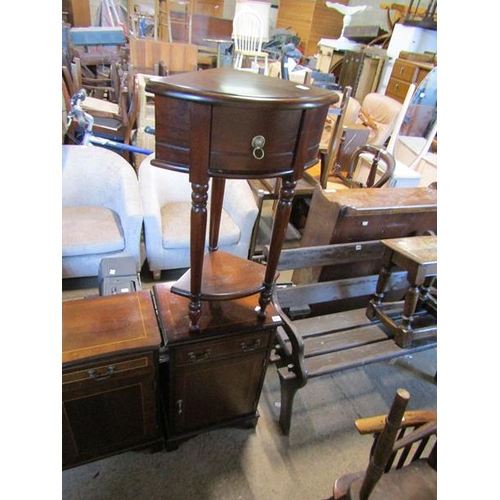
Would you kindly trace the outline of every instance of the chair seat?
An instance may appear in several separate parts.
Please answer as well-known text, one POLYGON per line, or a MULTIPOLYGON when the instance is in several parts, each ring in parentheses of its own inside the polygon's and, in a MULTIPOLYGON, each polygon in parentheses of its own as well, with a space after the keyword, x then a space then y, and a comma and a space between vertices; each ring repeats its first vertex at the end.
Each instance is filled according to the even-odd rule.
POLYGON ((96 98, 89 96, 87 96, 81 105, 82 109, 93 115, 95 117, 100 116, 98 117, 120 118, 121 114, 119 105, 115 103, 101 99, 96 98))
MULTIPOLYGON (((190 232, 185 229, 190 228, 191 202, 185 202, 174 202, 164 205, 161 210, 162 228, 162 245, 164 249, 183 248, 190 248, 190 232)), ((222 211, 219 238, 219 246, 233 245, 239 242, 241 235, 240 229, 236 224, 224 208, 222 211)))
POLYGON ((123 250, 125 247, 125 241, 119 217, 114 211, 107 208, 95 206, 62 207, 62 256, 67 257, 72 256, 103 253, 123 250))
MULTIPOLYGON (((437 471, 430 466, 426 459, 419 459, 410 464, 399 469, 392 469, 389 473, 383 474, 370 495, 370 500, 435 500, 437 497, 437 471)), ((349 494, 347 497, 351 500, 359 499, 359 491, 363 480, 362 477, 352 482, 349 494)))

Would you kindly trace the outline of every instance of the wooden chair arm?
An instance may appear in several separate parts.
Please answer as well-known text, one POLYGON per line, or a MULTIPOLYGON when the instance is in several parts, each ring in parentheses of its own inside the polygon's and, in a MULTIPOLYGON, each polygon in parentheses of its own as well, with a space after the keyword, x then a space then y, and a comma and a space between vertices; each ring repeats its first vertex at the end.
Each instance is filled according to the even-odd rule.
MULTIPOLYGON (((437 420, 437 412, 430 410, 416 410, 412 411, 406 411, 404 414, 404 418, 401 424, 401 428, 411 427, 425 424, 434 420, 437 420)), ((379 433, 383 430, 385 424, 386 414, 382 415, 357 419, 355 423, 356 428, 361 435, 379 433)))

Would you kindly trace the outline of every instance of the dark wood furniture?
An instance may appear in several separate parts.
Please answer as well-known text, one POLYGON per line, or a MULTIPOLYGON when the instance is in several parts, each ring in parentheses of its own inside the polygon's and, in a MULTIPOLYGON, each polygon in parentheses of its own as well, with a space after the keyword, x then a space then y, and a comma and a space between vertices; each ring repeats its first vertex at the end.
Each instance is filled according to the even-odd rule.
MULTIPOLYGON (((413 236, 430 232, 437 233, 437 190, 430 188, 385 188, 347 189, 335 191, 329 191, 316 187, 313 195, 300 246, 306 247, 322 245, 413 236)), ((382 260, 366 263, 369 268, 352 265, 338 265, 334 264, 317 268, 312 267, 295 271, 292 280, 297 283, 306 283, 358 275, 365 272, 378 273, 382 265, 382 260)))
POLYGON ((400 500, 404 499, 421 500, 432 500, 437 498, 437 413, 429 410, 421 410, 405 411, 411 395, 404 389, 398 389, 388 414, 358 419, 355 423, 358 432, 363 435, 372 433, 374 440, 369 459, 369 464, 365 471, 346 474, 335 481, 332 500, 400 500))
POLYGON ((368 317, 372 319, 376 318, 382 321, 394 333, 396 343, 401 347, 406 347, 425 338, 435 338, 437 334, 437 304, 436 295, 431 291, 437 276, 437 237, 431 235, 417 237, 382 240, 381 242, 385 247, 383 262, 374 296, 368 305, 367 312, 368 317), (409 286, 402 304, 394 303, 384 301, 385 290, 391 274, 395 269, 401 269, 407 272, 407 278, 409 286), (398 322, 393 316, 401 317, 398 322))
POLYGON ((204 303, 199 321, 200 330, 196 334, 190 331, 186 316, 189 299, 170 292, 167 284, 156 284, 154 288, 154 296, 157 304, 159 320, 164 341, 168 354, 168 363, 160 363, 162 395, 166 425, 166 448, 174 449, 183 441, 201 432, 228 425, 255 426, 258 418, 257 407, 266 371, 272 341, 277 327, 282 323, 273 306, 269 306, 270 315, 263 321, 258 320, 254 311, 256 297, 247 297, 239 299, 204 303))
MULTIPOLYGON (((437 347, 436 339, 426 337, 420 343, 403 348, 396 344, 393 332, 378 319, 370 320, 366 314, 366 305, 375 291, 378 275, 367 272, 358 276, 315 283, 276 287, 273 294, 273 302, 284 323, 277 329, 276 343, 271 360, 276 363, 281 389, 281 405, 279 421, 283 434, 288 435, 290 430, 293 402, 296 392, 307 384, 310 379, 369 364, 399 357, 437 347)), ((385 247, 378 241, 367 241, 282 250, 278 269, 283 270, 297 269, 310 266, 325 266, 333 263, 337 265, 364 268, 364 264, 380 261, 385 247)), ((386 289, 392 300, 400 300, 407 290, 406 271, 392 272, 386 289)))
POLYGON ((191 233, 191 268, 172 288, 173 292, 189 298, 190 328, 194 331, 198 329, 203 300, 228 300, 251 295, 260 291, 258 317, 264 320, 276 277, 276 267, 286 231, 297 181, 302 177, 304 169, 316 163, 321 135, 329 106, 338 100, 338 95, 332 91, 299 85, 292 82, 228 68, 218 68, 166 77, 148 82, 146 90, 155 94, 156 156, 152 162, 155 166, 189 174, 192 190, 191 233), (226 178, 255 179, 281 177, 282 182, 276 212, 267 267, 217 251, 219 226, 226 178), (204 256, 206 235, 208 190, 210 178, 212 183, 211 196, 211 216, 208 242, 209 252, 204 256))
POLYGON ((161 342, 161 338, 150 291, 138 292, 66 301, 62 302, 62 459, 63 469, 138 447, 159 445, 162 440, 158 416, 156 381, 158 365, 158 352, 161 342))
POLYGON ((341 87, 352 86, 352 96, 360 102, 371 92, 376 92, 383 66, 388 58, 385 51, 377 47, 367 46, 361 46, 356 50, 345 50, 338 82, 341 87))

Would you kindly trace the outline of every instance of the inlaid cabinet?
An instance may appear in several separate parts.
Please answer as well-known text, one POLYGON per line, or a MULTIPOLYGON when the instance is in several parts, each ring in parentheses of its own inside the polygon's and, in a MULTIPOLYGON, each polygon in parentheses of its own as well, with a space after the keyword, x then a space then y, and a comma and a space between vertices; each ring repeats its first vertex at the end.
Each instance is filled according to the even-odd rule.
POLYGON ((157 446, 163 443, 159 410, 158 373, 158 361, 161 339, 150 291, 139 292, 64 301, 62 307, 62 466, 67 468, 131 449, 144 446, 157 446))

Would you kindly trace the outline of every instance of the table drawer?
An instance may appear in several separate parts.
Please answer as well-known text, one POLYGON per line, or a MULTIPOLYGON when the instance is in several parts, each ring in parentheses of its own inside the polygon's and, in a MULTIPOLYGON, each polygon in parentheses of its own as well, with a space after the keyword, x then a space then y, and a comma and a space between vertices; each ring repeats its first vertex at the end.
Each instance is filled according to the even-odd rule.
POLYGON ((401 60, 397 60, 394 65, 391 75, 391 78, 396 78, 394 79, 402 80, 409 83, 413 83, 415 80, 419 71, 418 67, 414 65, 401 60))
POLYGON ((189 171, 194 155, 201 156, 206 148, 209 152, 209 175, 214 177, 257 178, 273 177, 291 173, 295 167, 293 160, 297 146, 297 138, 305 113, 310 114, 312 126, 307 130, 307 148, 305 152, 304 164, 309 167, 316 162, 320 142, 328 106, 319 107, 306 110, 272 108, 265 110, 260 108, 241 106, 214 106, 212 110, 207 110, 208 104, 200 104, 162 96, 157 98, 156 113, 156 123, 160 123, 156 131, 156 159, 182 171, 189 171), (193 133, 195 116, 206 116, 212 123, 210 137, 193 133), (161 116, 175 116, 177 120, 165 121, 161 116))
POLYGON ((239 335, 224 341, 216 341, 198 342, 195 344, 181 346, 175 349, 175 361, 178 366, 182 365, 199 363, 247 353, 260 350, 266 350, 269 339, 270 331, 264 331, 243 335, 239 335))

